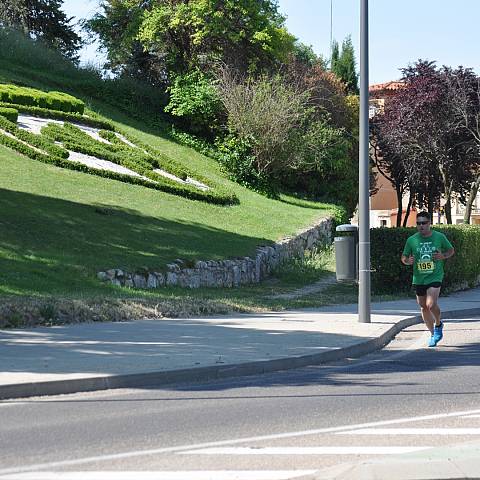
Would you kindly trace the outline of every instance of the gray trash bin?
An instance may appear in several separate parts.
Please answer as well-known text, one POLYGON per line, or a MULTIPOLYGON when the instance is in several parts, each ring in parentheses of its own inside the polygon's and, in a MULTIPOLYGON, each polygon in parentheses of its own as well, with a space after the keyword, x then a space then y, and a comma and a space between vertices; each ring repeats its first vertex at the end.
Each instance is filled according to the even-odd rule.
POLYGON ((336 268, 336 276, 337 282, 354 282, 358 281, 358 226, 347 224, 345 225, 340 225, 336 227, 336 232, 342 232, 343 236, 334 237, 336 268))

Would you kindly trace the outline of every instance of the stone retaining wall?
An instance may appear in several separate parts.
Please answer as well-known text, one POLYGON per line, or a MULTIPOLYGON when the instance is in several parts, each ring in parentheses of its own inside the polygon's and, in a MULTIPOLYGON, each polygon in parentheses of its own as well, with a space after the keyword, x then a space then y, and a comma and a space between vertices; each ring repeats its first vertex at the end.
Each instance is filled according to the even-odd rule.
POLYGON ((157 271, 144 268, 134 272, 128 272, 122 269, 111 269, 97 273, 98 280, 112 283, 119 286, 147 289, 160 288, 166 286, 177 286, 190 288, 209 287, 237 287, 241 285, 257 283, 268 276, 274 269, 282 263, 292 258, 303 256, 304 252, 319 246, 330 244, 332 240, 333 219, 327 218, 301 232, 294 237, 288 237, 272 245, 258 247, 253 257, 240 257, 233 259, 218 261, 198 261, 191 263, 178 259, 166 266, 166 271, 157 271))

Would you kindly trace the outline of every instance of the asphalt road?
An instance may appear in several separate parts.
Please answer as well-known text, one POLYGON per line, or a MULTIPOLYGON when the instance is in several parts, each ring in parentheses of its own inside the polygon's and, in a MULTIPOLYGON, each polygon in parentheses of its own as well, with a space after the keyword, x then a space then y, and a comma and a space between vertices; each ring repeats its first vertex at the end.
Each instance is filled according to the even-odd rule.
POLYGON ((0 402, 0 478, 77 479, 133 478, 134 470, 136 479, 243 480, 273 480, 299 477, 330 466, 374 456, 387 459, 411 452, 422 454, 426 449, 480 440, 480 318, 446 321, 444 340, 434 349, 425 348, 427 337, 423 326, 414 326, 403 332, 382 351, 359 359, 266 375, 196 385, 89 393, 0 402), (69 472, 59 476, 48 472, 69 472))

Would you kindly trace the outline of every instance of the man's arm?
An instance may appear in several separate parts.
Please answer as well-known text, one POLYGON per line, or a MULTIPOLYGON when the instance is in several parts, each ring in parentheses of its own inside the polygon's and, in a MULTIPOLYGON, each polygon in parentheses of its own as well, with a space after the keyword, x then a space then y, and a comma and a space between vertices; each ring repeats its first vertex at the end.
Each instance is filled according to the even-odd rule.
POLYGON ((407 255, 402 255, 401 258, 401 262, 405 265, 413 265, 414 261, 414 259, 413 255, 405 256, 407 255))
POLYGON ((453 256, 455 252, 453 247, 444 252, 435 252, 433 256, 434 259, 437 260, 445 260, 453 256))
POLYGON ((409 240, 408 238, 401 256, 401 262, 405 265, 413 265, 414 261, 414 258, 412 254, 412 250, 409 242, 410 238, 409 240))

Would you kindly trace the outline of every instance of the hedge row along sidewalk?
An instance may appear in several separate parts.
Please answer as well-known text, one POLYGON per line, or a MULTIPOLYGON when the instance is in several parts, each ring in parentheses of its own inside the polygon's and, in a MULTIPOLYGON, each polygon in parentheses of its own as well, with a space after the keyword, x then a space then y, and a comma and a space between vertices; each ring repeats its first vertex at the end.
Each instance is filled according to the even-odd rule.
MULTIPOLYGON (((88 111, 88 117, 75 112, 72 106, 69 111, 54 110, 30 104, 36 101, 38 105, 48 105, 36 90, 7 85, 0 85, 0 98, 9 100, 8 104, 0 102, 0 143, 32 159, 62 167, 159 190, 189 199, 222 205, 238 204, 238 197, 224 186, 182 166, 157 149, 118 129, 111 123, 88 111), (138 176, 88 166, 82 163, 69 160, 69 150, 105 160, 133 171, 138 176), (63 127, 53 122, 42 128, 41 134, 34 134, 16 126, 18 111, 39 117, 64 121, 63 127), (77 126, 67 122, 72 121, 78 124, 102 129, 98 132, 105 142, 97 140, 77 126), (117 133, 122 135, 126 141, 122 140, 117 133)), ((65 101, 76 98, 65 94, 65 101)), ((58 104, 51 100, 52 105, 58 104)))

